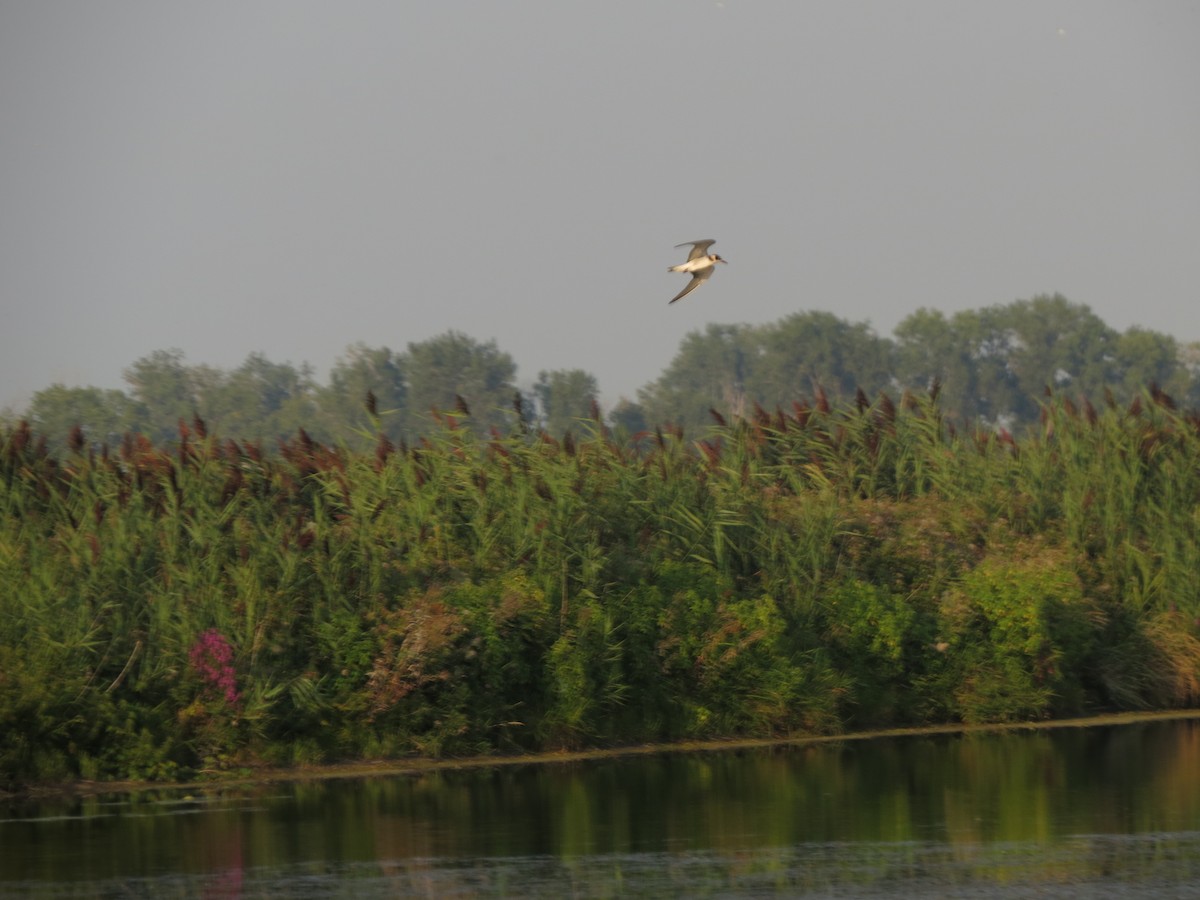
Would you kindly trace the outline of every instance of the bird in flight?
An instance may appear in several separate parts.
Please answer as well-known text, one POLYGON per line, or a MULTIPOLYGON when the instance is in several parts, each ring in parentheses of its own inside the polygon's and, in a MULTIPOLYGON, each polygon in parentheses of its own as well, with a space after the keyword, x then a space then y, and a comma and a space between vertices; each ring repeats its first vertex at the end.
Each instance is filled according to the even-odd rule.
POLYGON ((668 271, 690 273, 692 278, 682 291, 669 301, 669 305, 682 298, 695 289, 712 275, 717 262, 726 263, 718 254, 708 254, 708 248, 716 241, 713 239, 680 243, 676 247, 686 246, 690 244, 692 248, 688 255, 687 261, 681 264, 669 267, 668 271))

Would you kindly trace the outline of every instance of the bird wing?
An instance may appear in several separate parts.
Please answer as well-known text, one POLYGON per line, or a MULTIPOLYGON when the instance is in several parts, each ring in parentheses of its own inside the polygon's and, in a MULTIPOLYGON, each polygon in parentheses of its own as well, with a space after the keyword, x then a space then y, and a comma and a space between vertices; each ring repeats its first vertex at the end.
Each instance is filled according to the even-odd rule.
POLYGON ((695 273, 692 278, 682 291, 669 301, 669 305, 682 298, 695 289, 712 275, 715 267, 708 267, 695 273))
POLYGON ((690 244, 693 249, 689 252, 688 261, 707 255, 708 248, 715 242, 715 239, 708 239, 688 242, 675 245, 677 247, 685 246, 690 244))

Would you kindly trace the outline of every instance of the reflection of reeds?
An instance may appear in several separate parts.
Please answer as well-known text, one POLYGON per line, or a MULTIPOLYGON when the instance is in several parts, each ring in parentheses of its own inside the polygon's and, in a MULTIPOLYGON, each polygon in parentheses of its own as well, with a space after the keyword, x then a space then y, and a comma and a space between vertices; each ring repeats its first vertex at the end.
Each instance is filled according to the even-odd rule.
POLYGON ((1049 397, 1036 435, 953 430, 938 409, 935 385, 928 396, 866 397, 836 408, 819 388, 810 402, 728 418, 714 410, 711 432, 693 440, 671 425, 621 444, 595 415, 562 438, 459 428, 466 403, 436 417, 443 425, 409 448, 380 435, 368 453, 325 446, 301 430, 272 453, 181 421, 178 446, 169 450, 128 434, 117 452, 85 452, 85 435, 72 433, 69 459, 56 460, 25 422, 0 436, 0 579, 7 585, 0 611, 0 772, 158 774, 250 758, 313 759, 434 747, 460 752, 502 744, 526 746, 835 727, 847 717, 894 721, 993 714, 960 705, 980 693, 959 661, 965 646, 1006 621, 962 591, 985 580, 965 578, 986 559, 1021 592, 1046 558, 1058 568, 1038 585, 1071 585, 1087 603, 1077 616, 1043 595, 1021 632, 1030 645, 979 663, 1029 684, 1023 708, 1050 714, 1066 706, 1054 666, 1070 664, 1075 704, 1125 706, 1186 704, 1199 694, 1200 422, 1154 388, 1127 410, 1049 397), (239 705, 221 707, 188 667, 187 650, 213 628, 228 640, 238 676, 239 705), (456 627, 441 630, 436 659, 410 642, 417 611, 435 609, 456 627))

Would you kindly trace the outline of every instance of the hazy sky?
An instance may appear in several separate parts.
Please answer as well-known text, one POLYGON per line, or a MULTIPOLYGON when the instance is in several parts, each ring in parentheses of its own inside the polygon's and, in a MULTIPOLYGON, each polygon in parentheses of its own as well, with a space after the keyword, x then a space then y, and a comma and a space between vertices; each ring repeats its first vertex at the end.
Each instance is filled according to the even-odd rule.
POLYGON ((0 0, 0 406, 19 406, 51 382, 123 388, 122 369, 154 350, 181 347, 189 363, 234 368, 256 350, 276 362, 313 363, 319 380, 352 342, 398 349, 455 328, 513 354, 525 385, 542 369, 583 367, 596 375, 608 402, 659 376, 688 332, 712 322, 770 322, 798 310, 826 310, 885 334, 922 305, 949 313, 1059 291, 1120 330, 1135 324, 1194 341, 1200 324, 1200 3, 1019 0, 992 3, 723 0, 579 2, 229 2, 0 0), (684 258, 674 243, 711 237, 730 264, 682 302, 666 305, 687 279, 665 269, 684 258))

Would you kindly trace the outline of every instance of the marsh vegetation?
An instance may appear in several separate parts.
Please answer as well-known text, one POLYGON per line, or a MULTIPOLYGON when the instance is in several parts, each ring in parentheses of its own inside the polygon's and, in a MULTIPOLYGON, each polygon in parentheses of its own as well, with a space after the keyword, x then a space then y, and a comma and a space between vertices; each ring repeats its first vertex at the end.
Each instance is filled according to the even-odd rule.
POLYGON ((1200 696, 1200 420, 1155 388, 1122 405, 1045 397, 1039 424, 1025 434, 949 425, 934 394, 829 402, 821 392, 789 407, 723 418, 695 435, 671 428, 617 435, 597 416, 560 440, 537 429, 475 430, 465 401, 443 413, 425 438, 396 444, 379 428, 371 451, 318 443, 305 432, 272 447, 209 433, 201 420, 180 424, 177 441, 157 444, 130 432, 118 446, 91 446, 78 431, 60 455, 23 422, 0 433, 0 771, 5 782, 113 778, 172 779, 241 766, 583 747, 715 737, 830 733, 872 726, 1041 719, 1096 711, 1186 707, 1200 696))

